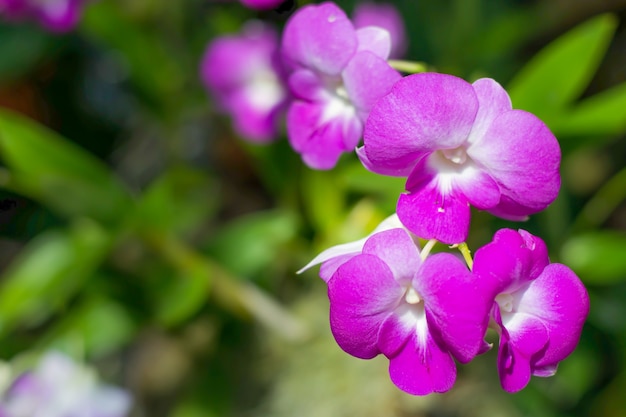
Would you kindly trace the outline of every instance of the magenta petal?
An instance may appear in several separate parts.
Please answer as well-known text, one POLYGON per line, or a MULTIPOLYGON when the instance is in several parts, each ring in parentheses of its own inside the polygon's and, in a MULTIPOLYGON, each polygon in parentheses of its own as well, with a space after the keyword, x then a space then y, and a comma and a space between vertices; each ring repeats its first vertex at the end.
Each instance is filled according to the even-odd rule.
POLYGON ((342 265, 328 282, 328 293, 330 301, 330 319, 331 329, 336 340, 340 347, 348 353, 359 358, 368 359, 373 357, 380 353, 377 344, 379 328, 384 321, 393 311, 403 294, 403 288, 396 283, 391 271, 385 263, 377 257, 372 255, 358 255, 342 265))
POLYGON ((398 11, 392 4, 364 2, 358 4, 353 13, 353 21, 356 28, 361 28, 369 26, 374 26, 382 28, 389 32, 391 41, 391 49, 390 58, 399 58, 405 53, 407 46, 407 38, 402 17, 398 11))
POLYGON ((318 126, 319 121, 323 112, 323 104, 309 103, 301 101, 293 101, 290 106, 287 115, 287 129, 289 142, 294 150, 300 153, 304 151, 308 145, 318 126))
POLYGON ((391 39, 388 31, 382 28, 373 26, 369 26, 356 30, 356 33, 358 41, 358 46, 357 51, 369 51, 385 61, 389 56, 391 45, 391 39))
POLYGON ((500 115, 494 120, 480 141, 468 148, 468 154, 485 168, 501 187, 502 194, 521 206, 513 213, 514 217, 521 215, 519 208, 525 207, 524 214, 531 214, 544 209, 556 198, 560 187, 559 167, 560 163, 560 149, 557 140, 544 123, 532 114, 519 110, 513 110, 500 115))
POLYGON ((390 93, 379 100, 374 106, 367 120, 364 132, 364 149, 374 171, 382 173, 403 169, 425 154, 440 149, 453 149, 464 143, 469 135, 478 107, 478 102, 472 85, 461 79, 453 76, 434 73, 413 74, 403 78, 395 84, 390 93))
POLYGON ((262 10, 267 10, 275 8, 282 4, 284 0, 240 0, 242 4, 250 8, 262 10))
POLYGON ((307 69, 297 69, 289 77, 288 83, 291 91, 296 98, 308 101, 320 101, 328 94, 325 90, 321 78, 314 72, 307 69))
POLYGON ((375 234, 368 239, 363 248, 363 253, 374 255, 383 260, 392 271, 394 277, 399 284, 404 285, 409 285, 420 266, 421 262, 418 249, 406 230, 402 229, 392 229, 375 234))
POLYGON ((401 194, 397 204, 397 213, 399 218, 406 227, 417 236, 424 239, 436 239, 447 244, 461 243, 467 239, 470 217, 469 203, 465 197, 452 193, 445 195, 440 192, 437 185, 437 179, 435 179, 420 189, 413 190, 408 194, 401 194))
POLYGON ((541 275, 531 283, 524 293, 519 304, 519 310, 540 318, 548 330, 550 339, 547 350, 532 364, 539 368, 555 364, 568 356, 575 348, 580 338, 584 322, 589 312, 589 298, 585 287, 571 269, 561 264, 551 264, 546 267, 541 275))
POLYGON ((357 108, 361 120, 366 120, 373 105, 382 97, 388 93, 396 82, 402 78, 397 71, 390 67, 386 61, 370 52, 363 51, 356 54, 353 59, 349 62, 342 74, 343 81, 347 92, 352 102, 357 108))
POLYGON ((484 78, 476 81, 472 84, 477 96, 479 103, 479 109, 468 141, 471 143, 480 142, 493 121, 500 115, 512 109, 511 101, 507 93, 495 80, 488 78, 484 78))
POLYGON ((429 256, 425 261, 418 276, 414 281, 414 286, 424 299, 426 311, 430 327, 437 330, 442 340, 456 359, 463 363, 471 361, 484 347, 484 338, 489 321, 489 314, 493 304, 493 293, 498 284, 498 280, 482 280, 479 286, 476 279, 460 259, 451 254, 445 253, 439 253, 429 256))
POLYGON ((310 5, 302 7, 290 18, 285 27, 283 34, 282 48, 286 57, 295 63, 308 68, 314 69, 326 74, 333 75, 339 74, 354 54, 357 48, 357 37, 354 27, 343 11, 336 5, 330 2, 326 2, 318 5, 310 5))
POLYGON ((541 320, 529 315, 515 313, 517 314, 508 314, 508 319, 502 316, 502 325, 507 330, 502 332, 498 357, 498 369, 502 387, 509 392, 516 392, 522 389, 528 384, 531 374, 531 362, 532 356, 541 351, 548 342, 548 332, 541 320))
POLYGON ((405 392, 415 395, 425 395, 435 392, 442 393, 452 388, 456 378, 456 367, 450 354, 439 346, 427 332, 425 339, 418 341, 416 336, 412 337, 404 346, 398 354, 390 359, 389 371, 391 379, 396 386, 405 392))

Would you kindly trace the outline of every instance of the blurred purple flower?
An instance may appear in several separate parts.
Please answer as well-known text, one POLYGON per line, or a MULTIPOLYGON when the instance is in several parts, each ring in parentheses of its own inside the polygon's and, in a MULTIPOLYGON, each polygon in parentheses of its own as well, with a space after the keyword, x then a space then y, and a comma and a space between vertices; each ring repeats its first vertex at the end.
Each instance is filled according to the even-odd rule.
POLYGON ((478 250, 475 255, 473 271, 478 282, 497 281, 495 302, 492 313, 500 339, 498 358, 498 368, 502 386, 506 391, 515 392, 524 388, 529 382, 531 375, 546 377, 555 374, 558 363, 572 353, 578 343, 584 322, 589 310, 589 297, 581 281, 567 266, 556 263, 550 264, 545 243, 537 237, 523 230, 504 229, 497 232, 492 242, 478 250))
POLYGON ((295 70, 289 78, 289 86, 296 99, 290 105, 287 116, 287 128, 289 141, 296 152, 300 153, 305 163, 314 169, 329 169, 334 166, 343 152, 352 151, 357 145, 361 137, 365 121, 375 101, 386 94, 400 77, 399 73, 390 67, 386 61, 390 51, 389 33, 381 28, 369 27, 356 30, 344 12, 332 2, 316 5, 308 5, 298 10, 287 23, 283 35, 282 46, 284 55, 295 70))
POLYGON ((422 261, 417 246, 405 229, 397 228, 377 233, 368 238, 360 252, 338 267, 328 282, 331 330, 339 346, 348 353, 358 358, 369 359, 383 353, 390 361, 389 372, 392 380, 400 389, 415 395, 424 395, 434 392, 445 392, 451 388, 456 378, 456 368, 453 358, 465 364, 489 347, 483 340, 488 324, 489 312, 493 304, 492 289, 487 286, 479 287, 470 271, 457 257, 446 253, 433 254, 422 261))
POLYGON ((352 20, 356 29, 371 26, 376 26, 384 29, 388 31, 391 39, 391 50, 388 58, 400 58, 405 54, 407 47, 407 39, 404 22, 399 12, 392 4, 386 3, 382 3, 364 2, 357 5, 353 13, 352 20))
POLYGON ((76 25, 80 17, 84 4, 91 0, 0 0, 0 14, 8 19, 13 20, 35 19, 43 26, 51 31, 58 32, 64 32, 73 29, 76 25))
POLYGON ((74 362, 68 357, 56 352, 50 352, 43 357, 35 369, 19 376, 2 396, 0 400, 0 416, 5 417, 120 417, 127 416, 130 410, 131 400, 129 394, 118 388, 101 384, 97 380, 96 375, 90 370, 82 367, 74 362))
POLYGON ((368 170, 381 174, 407 177, 406 186, 407 193, 400 196, 397 206, 397 214, 406 227, 422 239, 434 239, 450 244, 463 242, 467 237, 470 218, 470 205, 508 219, 519 220, 544 209, 556 198, 560 185, 560 149, 557 140, 544 123, 532 114, 521 110, 513 110, 508 94, 498 83, 491 79, 481 79, 471 84, 457 77, 434 73, 422 73, 408 76, 399 81, 388 94, 375 104, 366 123, 364 134, 364 146, 356 151, 368 170))
POLYGON ((285 108, 288 97, 287 89, 284 83, 285 71, 279 55, 279 40, 276 30, 258 21, 248 23, 239 34, 220 37, 212 41, 208 46, 201 63, 201 79, 215 98, 221 109, 232 116, 234 129, 243 138, 256 142, 268 142, 276 138, 279 122, 285 108))

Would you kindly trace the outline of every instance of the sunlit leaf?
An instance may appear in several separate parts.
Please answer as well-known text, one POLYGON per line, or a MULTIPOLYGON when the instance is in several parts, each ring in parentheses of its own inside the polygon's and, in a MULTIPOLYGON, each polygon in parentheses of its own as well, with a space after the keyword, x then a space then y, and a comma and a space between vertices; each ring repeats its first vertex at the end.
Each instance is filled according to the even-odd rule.
POLYGON ((103 260, 111 244, 109 235, 95 223, 85 221, 76 223, 69 231, 52 231, 44 233, 31 242, 11 265, 2 278, 0 289, 0 334, 4 335, 16 326, 22 324, 27 325, 39 322, 64 305, 67 300, 79 290, 81 286, 103 260))
POLYGON ((575 271, 586 284, 612 284, 618 282, 626 281, 626 257, 623 250, 626 246, 626 234, 616 231, 607 230, 594 232, 574 237, 564 244, 561 254, 561 260, 575 271))
POLYGON ((617 21, 614 15, 605 14, 596 17, 574 28, 551 43, 538 53, 517 75, 510 83, 508 88, 514 107, 530 111, 549 122, 551 116, 562 109, 580 96, 590 81, 602 59, 617 26, 617 21))

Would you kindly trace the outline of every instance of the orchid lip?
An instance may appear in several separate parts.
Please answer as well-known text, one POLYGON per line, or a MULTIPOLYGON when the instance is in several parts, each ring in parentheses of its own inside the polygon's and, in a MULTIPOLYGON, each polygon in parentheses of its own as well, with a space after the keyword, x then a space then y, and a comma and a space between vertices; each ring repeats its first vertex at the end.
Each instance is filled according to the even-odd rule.
POLYGON ((514 304, 514 300, 512 295, 507 293, 503 293, 496 296, 495 300, 499 306, 502 311, 507 312, 509 313, 513 311, 514 304))

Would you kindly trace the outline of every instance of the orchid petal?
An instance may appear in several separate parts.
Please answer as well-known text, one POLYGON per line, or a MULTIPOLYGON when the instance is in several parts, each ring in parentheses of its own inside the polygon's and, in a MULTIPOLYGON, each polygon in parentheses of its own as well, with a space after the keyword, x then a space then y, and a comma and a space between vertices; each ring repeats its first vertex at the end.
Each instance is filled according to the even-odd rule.
POLYGON ((372 26, 368 26, 356 30, 358 42, 357 52, 362 51, 367 51, 371 52, 375 55, 384 60, 388 59, 391 48, 391 39, 388 31, 380 27, 372 26))
POLYGON ((574 351, 581 334, 583 325, 589 311, 589 298, 585 287, 572 270, 561 264, 551 264, 546 267, 541 275, 533 281, 523 294, 519 302, 519 311, 539 317, 548 330, 550 338, 547 350, 541 357, 537 358, 533 365, 539 368, 558 363, 574 351))
POLYGON ((502 193, 520 206, 512 215, 532 214, 546 208, 557 196, 560 186, 559 166, 560 162, 560 149, 557 140, 544 123, 535 116, 522 110, 512 110, 498 116, 491 124, 481 139, 467 149, 468 155, 483 166, 500 185, 502 193))
POLYGON ((363 253, 374 255, 383 260, 392 271, 394 277, 400 285, 409 285, 420 266, 421 261, 417 247, 405 229, 393 229, 377 233, 368 239, 363 248, 363 253))
POLYGON ((424 299, 426 312, 430 327, 437 330, 441 338, 454 357, 462 363, 466 363, 472 360, 484 347, 484 338, 489 321, 489 313, 493 305, 493 294, 498 282, 494 280, 482 280, 478 286, 476 279, 460 259, 451 254, 445 253, 437 253, 427 258, 414 281, 413 286, 424 299))
POLYGON ((367 120, 364 133, 364 150, 374 172, 385 173, 404 170, 407 165, 429 153, 438 149, 453 149, 464 143, 471 130, 478 108, 478 101, 472 85, 459 78, 443 74, 429 73, 408 75, 396 83, 389 94, 380 99, 374 106, 367 120))
POLYGON ((354 27, 343 11, 333 3, 326 2, 318 5, 309 5, 301 8, 290 18, 285 27, 283 34, 282 49, 286 57, 293 62, 302 66, 314 69, 328 75, 338 75, 355 53, 358 41, 354 27))
POLYGON ((425 340, 419 340, 417 336, 413 336, 404 346, 396 356, 390 358, 389 372, 391 379, 396 386, 406 392, 415 395, 425 395, 435 392, 442 393, 452 388, 456 378, 456 367, 450 354, 435 342, 433 338, 426 332, 425 340))
POLYGON ((392 87, 401 77, 397 71, 390 67, 388 63, 383 59, 368 51, 358 52, 350 61, 342 73, 342 78, 347 92, 353 104, 358 110, 359 117, 365 122, 373 105, 382 97, 390 91, 392 87))
POLYGON ((435 179, 425 186, 408 194, 401 194, 397 204, 397 213, 399 218, 408 229, 420 238, 427 239, 436 239, 444 243, 451 244, 460 243, 466 240, 470 221, 470 210, 468 201, 464 196, 454 193, 444 194, 440 190, 435 179))
POLYGON ((348 353, 359 358, 368 359, 373 357, 380 353, 377 345, 379 328, 384 321, 391 313, 403 295, 403 288, 397 284, 390 269, 382 260, 375 256, 367 254, 362 254, 354 257, 339 267, 333 276, 328 282, 328 294, 330 301, 330 321, 332 333, 340 347, 348 353))

